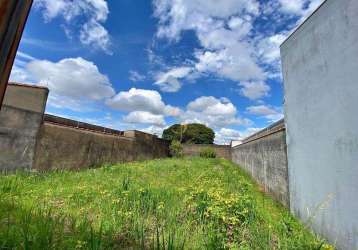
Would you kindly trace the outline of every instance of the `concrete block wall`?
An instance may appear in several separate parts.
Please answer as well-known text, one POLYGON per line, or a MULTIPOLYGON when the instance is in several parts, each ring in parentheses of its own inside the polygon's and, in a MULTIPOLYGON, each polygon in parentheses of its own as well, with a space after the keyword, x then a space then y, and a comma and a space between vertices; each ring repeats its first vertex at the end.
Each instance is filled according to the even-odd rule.
POLYGON ((210 144, 206 145, 190 144, 183 144, 183 152, 185 156, 199 156, 200 152, 204 149, 210 147, 208 148, 212 148, 215 151, 217 156, 228 160, 231 160, 231 146, 227 145, 218 145, 210 144))
POLYGON ((45 171, 59 169, 83 169, 101 166, 105 164, 111 164, 135 160, 134 149, 134 138, 128 138, 121 136, 105 134, 58 125, 45 122, 41 127, 36 148, 36 154, 33 168, 41 171, 45 171))
POLYGON ((138 131, 126 131, 123 136, 116 134, 101 133, 97 131, 62 125, 45 121, 41 128, 38 139, 34 164, 34 168, 40 171, 45 171, 59 169, 84 169, 92 167, 99 167, 108 164, 114 164, 118 163, 167 157, 169 156, 169 142, 160 139, 155 136, 138 131))
POLYGON ((0 111, 0 170, 31 169, 33 164, 37 138, 46 104, 49 89, 32 86, 17 84, 9 84, 7 89, 2 107, 0 111))
POLYGON ((277 200, 285 206, 289 207, 288 171, 287 162, 285 129, 280 125, 284 123, 282 122, 275 126, 253 135, 251 140, 246 140, 240 145, 233 147, 231 153, 233 162, 239 165, 251 175, 265 191, 269 193, 277 200))
POLYGON ((126 137, 135 138, 136 148, 136 158, 140 160, 144 160, 156 158, 168 157, 169 155, 169 141, 159 138, 157 136, 143 132, 141 131, 133 130, 131 131, 125 131, 124 134, 126 137))
POLYGON ((44 115, 49 90, 46 88, 12 83, 8 85, 0 115, 0 170, 36 169, 42 171, 58 169, 80 169, 137 160, 145 160, 169 156, 169 143, 156 136, 137 131, 130 131, 124 132, 58 117, 48 115, 44 115))
POLYGON ((285 98, 285 116, 287 133, 290 199, 291 211, 305 221, 309 220, 314 230, 337 245, 338 249, 358 250, 358 115, 357 111, 358 103, 358 0, 327 0, 311 17, 288 38, 281 47, 285 98))

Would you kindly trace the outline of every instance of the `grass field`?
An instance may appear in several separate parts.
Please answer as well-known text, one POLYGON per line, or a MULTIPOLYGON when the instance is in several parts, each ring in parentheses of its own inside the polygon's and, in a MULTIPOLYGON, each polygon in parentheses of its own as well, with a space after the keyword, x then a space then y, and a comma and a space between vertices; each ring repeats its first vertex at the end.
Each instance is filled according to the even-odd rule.
POLYGON ((194 158, 192 159, 169 159, 123 164, 78 172, 55 172, 44 174, 30 174, 20 173, 0 176, 0 249, 221 249, 334 249, 315 236, 301 224, 285 209, 261 193, 258 188, 245 173, 232 163, 221 159, 210 159, 194 158))

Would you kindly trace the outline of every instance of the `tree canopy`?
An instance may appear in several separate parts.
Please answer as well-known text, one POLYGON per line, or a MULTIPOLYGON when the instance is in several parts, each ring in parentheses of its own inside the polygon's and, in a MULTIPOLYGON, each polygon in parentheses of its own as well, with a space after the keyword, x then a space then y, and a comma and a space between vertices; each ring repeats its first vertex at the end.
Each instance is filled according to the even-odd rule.
POLYGON ((181 142, 181 143, 204 144, 213 144, 215 136, 215 134, 213 130, 202 124, 194 123, 190 124, 183 125, 177 124, 173 125, 167 129, 166 128, 163 132, 162 138, 171 141, 176 140, 181 142))

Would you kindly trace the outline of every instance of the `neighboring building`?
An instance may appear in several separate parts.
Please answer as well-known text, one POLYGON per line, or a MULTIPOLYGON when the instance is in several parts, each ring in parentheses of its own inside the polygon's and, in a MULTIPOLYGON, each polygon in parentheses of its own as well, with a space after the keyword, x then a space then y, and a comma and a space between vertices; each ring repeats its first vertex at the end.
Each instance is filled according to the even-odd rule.
POLYGON ((299 27, 281 46, 285 99, 285 119, 287 131, 288 163, 290 200, 291 210, 304 221, 308 221, 315 231, 331 241, 339 249, 354 250, 358 249, 358 115, 357 111, 358 103, 358 0, 326 0, 320 8, 299 27))

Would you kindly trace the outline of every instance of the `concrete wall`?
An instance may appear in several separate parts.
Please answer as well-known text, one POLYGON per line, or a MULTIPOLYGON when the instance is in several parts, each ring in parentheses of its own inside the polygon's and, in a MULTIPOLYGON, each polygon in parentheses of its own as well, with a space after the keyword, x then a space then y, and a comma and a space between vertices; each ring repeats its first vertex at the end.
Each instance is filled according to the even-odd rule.
POLYGON ((30 86, 9 84, 5 96, 3 105, 0 114, 0 169, 3 170, 26 169, 31 169, 33 162, 37 135, 40 127, 49 89, 30 86))
POLYGON ((159 158, 168 157, 169 155, 169 141, 164 140, 154 135, 135 130, 131 131, 125 131, 124 134, 126 137, 135 138, 136 145, 135 143, 136 150, 135 151, 136 159, 142 160, 147 159, 159 158))
POLYGON ((145 160, 169 156, 168 142, 160 139, 152 135, 133 131, 133 133, 127 133, 127 136, 121 136, 102 133, 55 124, 45 122, 42 126, 38 138, 34 168, 40 171, 45 171, 57 169, 83 169, 91 167, 98 167, 107 164, 112 164, 124 162, 128 162, 138 160, 145 160))
POLYGON ((43 114, 44 112, 48 94, 48 88, 18 84, 9 84, 4 100, 4 104, 0 112, 0 170, 37 169, 42 171, 56 169, 78 169, 130 161, 151 159, 169 156, 169 143, 152 135, 137 131, 130 131, 124 132, 58 117, 43 114))
POLYGON ((285 96, 285 116, 287 131, 288 157, 290 186, 290 201, 292 211, 304 220, 311 220, 314 229, 334 243, 341 249, 358 249, 358 109, 358 0, 327 0, 281 47, 285 96))
POLYGON ((287 166, 286 141, 285 129, 279 129, 281 130, 276 130, 271 133, 265 133, 260 137, 256 137, 252 140, 246 141, 240 145, 232 148, 232 161, 240 166, 244 169, 262 186, 264 190, 270 194, 285 206, 289 207, 288 173, 287 166))
POLYGON ((216 145, 210 144, 206 145, 190 144, 183 144, 183 151, 184 155, 189 156, 199 156, 200 152, 204 149, 209 147, 213 149, 216 153, 217 156, 228 160, 231 160, 231 146, 227 145, 216 145))

